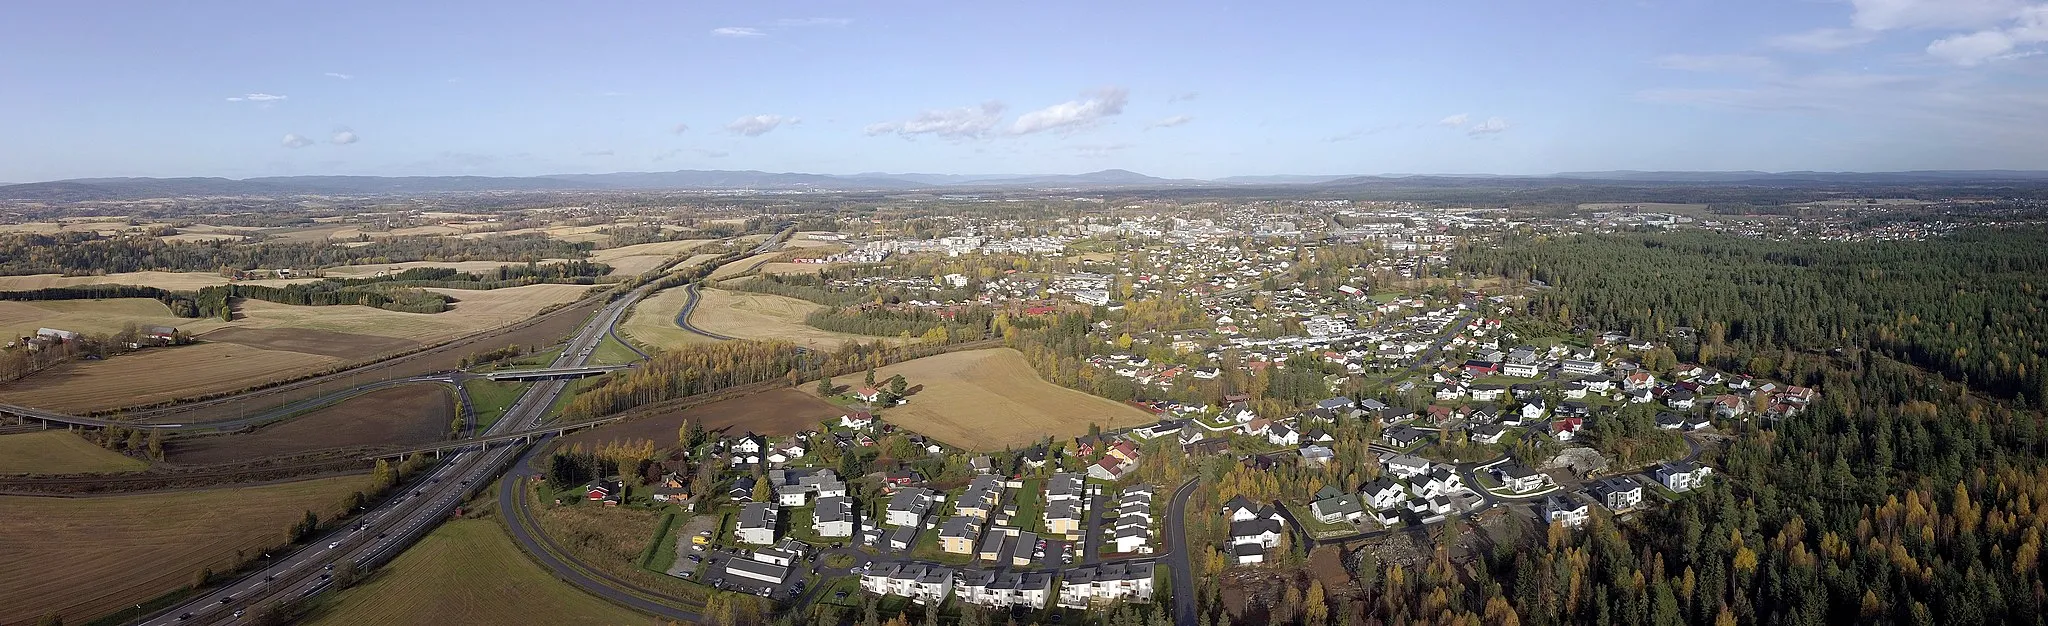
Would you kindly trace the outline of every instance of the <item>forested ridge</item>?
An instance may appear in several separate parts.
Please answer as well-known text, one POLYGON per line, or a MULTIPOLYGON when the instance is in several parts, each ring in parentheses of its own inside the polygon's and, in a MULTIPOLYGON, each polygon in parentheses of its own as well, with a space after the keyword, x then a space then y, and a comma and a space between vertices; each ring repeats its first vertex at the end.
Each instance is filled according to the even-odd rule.
POLYGON ((1499 246, 1466 248, 1458 257, 1462 270, 1548 284, 1528 305, 1535 318, 1656 338, 1679 326, 1698 328, 1710 350, 1705 360, 1739 351, 1819 350, 1860 345, 1938 372, 1973 388, 2006 397, 2025 395, 2038 407, 2048 395, 2048 280, 2048 229, 1971 230, 1948 238, 1913 242, 1776 242, 1701 232, 1575 236, 1551 240, 1516 240, 1499 246))
POLYGON ((204 287, 194 292, 171 291, 153 287, 105 284, 18 291, 0 291, 0 301, 33 301, 143 297, 161 300, 176 316, 188 318, 213 317, 231 320, 233 298, 249 298, 299 306, 362 305, 403 312, 432 313, 444 312, 455 298, 422 288, 485 290, 549 282, 594 283, 593 277, 609 273, 610 266, 578 260, 560 263, 507 266, 481 272, 462 272, 449 268, 414 268, 384 276, 346 279, 338 278, 279 286, 238 284, 204 287))
POLYGON ((29 234, 0 234, 0 275, 113 273, 154 270, 171 271, 207 271, 282 268, 309 269, 342 265, 427 261, 447 262, 485 260, 521 262, 584 257, 594 244, 569 242, 538 235, 503 235, 470 239, 434 236, 407 236, 379 238, 353 247, 323 242, 271 242, 245 243, 230 241, 167 242, 151 236, 105 236, 94 233, 29 234))

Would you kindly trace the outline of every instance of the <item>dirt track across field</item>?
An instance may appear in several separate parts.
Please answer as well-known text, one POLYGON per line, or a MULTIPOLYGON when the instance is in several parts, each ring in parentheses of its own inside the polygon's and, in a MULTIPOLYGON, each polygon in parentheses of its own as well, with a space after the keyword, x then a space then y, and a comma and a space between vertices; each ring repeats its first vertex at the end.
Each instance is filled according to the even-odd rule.
POLYGON ((250 433, 198 437, 184 442, 173 440, 167 447, 168 461, 181 464, 209 464, 237 462, 271 456, 353 445, 397 445, 426 443, 439 440, 448 430, 454 411, 452 399, 446 388, 436 384, 415 384, 374 391, 250 433))

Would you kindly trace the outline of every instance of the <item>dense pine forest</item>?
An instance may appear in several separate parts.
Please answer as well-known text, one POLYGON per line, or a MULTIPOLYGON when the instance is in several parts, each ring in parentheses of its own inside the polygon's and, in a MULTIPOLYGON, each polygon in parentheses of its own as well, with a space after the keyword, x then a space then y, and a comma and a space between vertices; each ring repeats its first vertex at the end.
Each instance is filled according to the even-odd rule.
POLYGON ((1528 305, 1536 319, 1658 338, 1677 326, 1699 329, 1706 354, 1698 360, 1724 364, 1737 352, 1769 354, 1784 349, 1817 351, 1858 345, 1930 369, 1980 390, 2005 397, 2024 396, 2039 407, 2048 393, 2048 259, 2048 229, 1973 230, 1943 239, 1915 242, 1777 242, 1698 232, 1567 237, 1553 240, 1523 240, 1463 250, 1458 258, 1464 271, 1548 284, 1528 305))
POLYGON ((538 235, 509 235, 468 239, 432 236, 408 236, 381 238, 356 246, 341 246, 323 242, 244 243, 227 241, 168 242, 149 236, 104 236, 92 233, 26 234, 0 234, 0 275, 115 273, 152 270, 191 271, 248 270, 274 268, 308 269, 350 264, 371 264, 417 261, 536 261, 553 258, 582 258, 593 244, 567 242, 538 235))
POLYGON ((1821 387, 1825 396, 1808 411, 1771 425, 1745 421, 1731 444, 1706 458, 1726 473, 1710 487, 1636 519, 1612 520, 1602 515, 1584 531, 1549 530, 1501 541, 1479 561, 1455 566, 1443 553, 1422 571, 1370 574, 1366 606, 1350 607, 1375 622, 1714 624, 2040 624, 2048 593, 2039 551, 2048 521, 2048 420, 2038 408, 2044 311, 2035 283, 2048 265, 2048 239, 2039 231, 1976 232, 1942 241, 1881 243, 1777 243, 1703 234, 1584 236, 1467 251, 1467 268, 1548 283, 1527 313, 1542 322, 1651 334, 1680 325, 1711 329, 1692 349, 1728 369, 1821 387))

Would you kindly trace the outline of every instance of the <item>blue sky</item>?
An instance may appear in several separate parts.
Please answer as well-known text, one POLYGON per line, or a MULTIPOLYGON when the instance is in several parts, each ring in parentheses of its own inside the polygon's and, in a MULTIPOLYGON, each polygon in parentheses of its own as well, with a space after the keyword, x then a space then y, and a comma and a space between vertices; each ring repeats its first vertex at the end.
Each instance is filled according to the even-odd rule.
POLYGON ((823 172, 1070 173, 1117 167, 1174 178, 1287 173, 1535 173, 1614 169, 1781 170, 2048 169, 2048 24, 2048 0, 1646 0, 1261 3, 1199 2, 384 2, 26 2, 9 10, 9 34, 0 45, 0 182, 99 176, 490 175, 713 169, 823 172))

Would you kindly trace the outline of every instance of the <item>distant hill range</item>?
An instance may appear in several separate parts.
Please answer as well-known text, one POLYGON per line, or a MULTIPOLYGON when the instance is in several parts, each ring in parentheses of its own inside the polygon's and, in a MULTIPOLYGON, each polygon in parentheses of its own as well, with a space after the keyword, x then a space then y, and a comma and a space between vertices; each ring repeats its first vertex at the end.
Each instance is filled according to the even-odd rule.
POLYGON ((1549 187, 1675 185, 1797 187, 1852 185, 1996 185, 2048 183, 2048 171, 1989 170, 1878 172, 1771 172, 1749 171, 1705 172, 1641 171, 1570 172, 1544 176, 1442 175, 1293 175, 1237 176, 1207 180, 1158 178, 1118 168, 1074 175, 987 175, 866 173, 847 175, 710 170, 555 175, 523 177, 433 176, 393 177, 359 176, 299 176, 238 179, 216 178, 97 178, 0 185, 0 200, 63 202, 174 197, 329 195, 349 196, 504 191, 758 190, 872 191, 1081 190, 1198 188, 1298 188, 1331 192, 1380 189, 1545 188, 1549 187))

